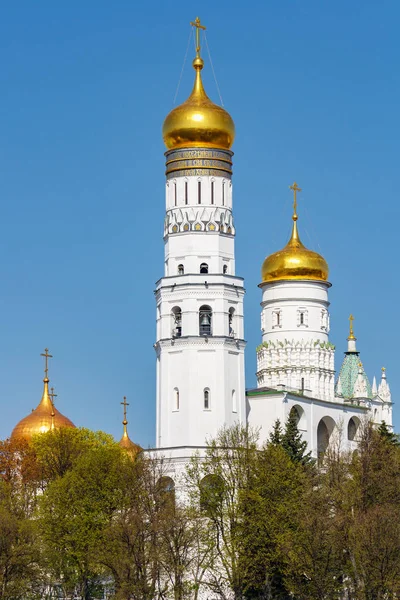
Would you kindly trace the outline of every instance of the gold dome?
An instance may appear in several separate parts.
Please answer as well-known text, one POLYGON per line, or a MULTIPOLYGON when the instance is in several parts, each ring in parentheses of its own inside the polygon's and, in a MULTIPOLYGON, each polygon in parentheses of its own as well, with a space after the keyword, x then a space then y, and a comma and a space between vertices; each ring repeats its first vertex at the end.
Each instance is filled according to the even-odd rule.
POLYGON ((295 182, 290 188, 294 191, 294 208, 292 233, 288 243, 283 249, 270 255, 264 260, 261 271, 262 281, 264 283, 285 280, 302 280, 327 281, 329 272, 328 264, 323 257, 319 254, 306 248, 302 243, 299 236, 297 226, 297 207, 296 192, 301 190, 295 182))
POLYGON ((125 450, 132 458, 136 457, 138 453, 142 451, 142 448, 138 445, 133 442, 129 437, 127 430, 127 423, 124 423, 124 428, 123 435, 119 443, 119 446, 125 450))
POLYGON ((11 434, 11 439, 25 439, 30 441, 33 435, 39 433, 44 433, 50 430, 67 427, 75 427, 75 425, 66 417, 59 412, 54 406, 50 398, 48 387, 49 380, 46 376, 44 379, 44 389, 42 398, 38 406, 27 416, 20 421, 14 428, 11 434))
POLYGON ((164 142, 168 150, 181 148, 204 147, 228 149, 232 146, 235 135, 235 128, 234 123, 229 113, 209 99, 204 89, 201 76, 201 71, 204 65, 204 60, 197 55, 193 62, 193 66, 196 72, 194 86, 191 94, 185 102, 171 111, 165 119, 162 130, 164 142))

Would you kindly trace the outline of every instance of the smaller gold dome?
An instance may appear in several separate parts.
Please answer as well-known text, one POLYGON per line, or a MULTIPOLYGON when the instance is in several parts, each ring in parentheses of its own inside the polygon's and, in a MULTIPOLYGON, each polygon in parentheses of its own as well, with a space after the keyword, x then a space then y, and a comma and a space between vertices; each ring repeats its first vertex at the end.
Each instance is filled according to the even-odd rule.
POLYGON ((127 430, 127 422, 125 421, 123 422, 124 428, 123 435, 118 445, 125 450, 133 459, 142 451, 141 447, 133 442, 129 437, 127 430))
POLYGON ((202 147, 228 149, 232 146, 235 135, 235 128, 233 120, 227 111, 212 102, 207 95, 204 89, 201 76, 201 71, 204 65, 204 60, 197 55, 193 62, 193 66, 196 72, 194 87, 190 96, 185 102, 171 111, 167 116, 163 125, 163 139, 168 150, 181 148, 202 147))
POLYGON ((293 214, 293 224, 292 233, 289 241, 283 249, 268 256, 263 263, 261 273, 263 283, 285 280, 302 280, 327 281, 329 272, 328 264, 323 257, 319 254, 306 248, 302 243, 299 236, 297 226, 297 214, 293 214))
POLYGON ((27 416, 20 421, 14 428, 11 434, 11 439, 25 439, 30 441, 35 434, 40 433, 44 433, 50 430, 67 427, 75 427, 75 425, 66 417, 59 412, 54 406, 50 398, 48 387, 49 380, 46 376, 44 379, 44 389, 42 398, 38 406, 27 416))

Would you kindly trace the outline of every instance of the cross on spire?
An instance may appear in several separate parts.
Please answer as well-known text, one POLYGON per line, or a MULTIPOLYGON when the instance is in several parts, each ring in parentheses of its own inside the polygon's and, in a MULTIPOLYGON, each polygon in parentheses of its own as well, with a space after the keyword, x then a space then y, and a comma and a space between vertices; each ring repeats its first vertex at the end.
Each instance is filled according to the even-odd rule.
POLYGON ((200 20, 197 16, 194 22, 190 22, 191 26, 195 27, 196 29, 196 57, 200 57, 200 29, 202 30, 206 30, 206 27, 202 25, 200 20))
POLYGON ((293 220, 297 220, 297 192, 301 192, 302 191, 301 187, 300 189, 295 181, 292 185, 288 188, 292 190, 294 195, 293 210, 293 220))
POLYGON ((47 380, 48 378, 48 360, 49 358, 53 358, 54 357, 47 352, 49 352, 48 348, 45 348, 45 352, 40 355, 44 357, 45 357, 45 367, 44 372, 45 370, 45 376, 47 380))
POLYGON ((347 339, 355 339, 353 326, 354 318, 352 314, 350 314, 349 319, 350 325, 350 329, 349 338, 347 339))
POLYGON ((123 402, 120 404, 124 406, 124 419, 123 424, 126 425, 127 423, 127 412, 126 407, 129 406, 129 403, 126 402, 126 396, 123 397, 123 402))

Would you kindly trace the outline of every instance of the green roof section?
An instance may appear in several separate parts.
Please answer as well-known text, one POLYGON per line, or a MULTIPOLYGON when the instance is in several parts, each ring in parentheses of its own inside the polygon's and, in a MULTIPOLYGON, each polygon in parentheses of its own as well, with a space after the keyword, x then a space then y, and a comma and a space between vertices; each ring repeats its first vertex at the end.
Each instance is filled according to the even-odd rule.
MULTIPOLYGON (((360 364, 359 352, 346 352, 335 388, 335 395, 338 397, 342 397, 345 399, 350 399, 354 397, 354 390, 357 380, 359 372, 360 364)), ((366 385, 367 393, 366 397, 370 399, 373 397, 370 383, 362 365, 361 366, 363 379, 366 385)))

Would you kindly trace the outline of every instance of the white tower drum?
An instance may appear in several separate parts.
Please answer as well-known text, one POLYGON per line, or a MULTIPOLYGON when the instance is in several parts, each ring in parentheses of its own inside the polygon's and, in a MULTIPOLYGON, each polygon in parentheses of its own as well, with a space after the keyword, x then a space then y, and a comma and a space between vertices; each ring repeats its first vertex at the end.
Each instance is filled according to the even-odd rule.
POLYGON ((232 212, 232 153, 230 148, 234 138, 234 124, 229 114, 222 108, 212 103, 205 93, 201 78, 202 63, 197 42, 197 55, 193 63, 196 73, 194 88, 188 100, 173 110, 166 118, 163 128, 163 138, 168 149, 166 153, 166 212, 164 228, 165 253, 164 276, 157 283, 155 292, 157 308, 157 338, 155 346, 157 358, 157 447, 204 446, 207 437, 215 435, 222 426, 246 421, 245 404, 243 306, 244 289, 243 279, 235 275, 235 229, 232 212))

